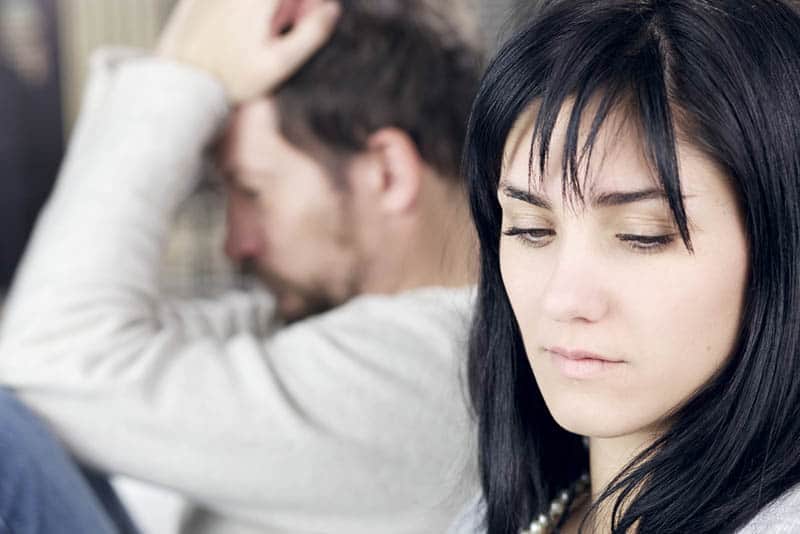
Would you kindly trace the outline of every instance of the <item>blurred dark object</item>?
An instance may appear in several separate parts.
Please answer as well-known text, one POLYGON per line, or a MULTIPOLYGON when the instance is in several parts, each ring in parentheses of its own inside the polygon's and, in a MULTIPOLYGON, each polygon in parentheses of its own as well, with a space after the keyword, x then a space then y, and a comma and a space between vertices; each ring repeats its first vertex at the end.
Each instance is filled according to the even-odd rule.
POLYGON ((37 215, 52 187, 63 151, 63 126, 58 65, 57 30, 55 0, 0 0, 0 292, 8 285, 24 248, 37 215))

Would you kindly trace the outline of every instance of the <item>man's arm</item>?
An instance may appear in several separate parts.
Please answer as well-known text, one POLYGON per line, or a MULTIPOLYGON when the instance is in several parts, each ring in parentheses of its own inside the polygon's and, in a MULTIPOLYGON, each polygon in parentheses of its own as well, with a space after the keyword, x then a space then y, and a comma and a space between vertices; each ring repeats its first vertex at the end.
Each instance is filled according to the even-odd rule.
MULTIPOLYGON (((160 48, 161 59, 108 54, 97 59, 85 106, 54 193, 40 221, 8 303, 0 337, 0 376, 59 428, 83 458, 106 467, 194 491, 197 482, 182 483, 187 464, 172 462, 183 438, 199 457, 211 461, 225 447, 196 445, 194 433, 213 440, 236 434, 250 414, 235 412, 258 399, 266 401, 271 387, 263 342, 257 335, 262 318, 253 315, 248 298, 238 298, 209 312, 171 306, 158 295, 157 273, 165 236, 177 206, 192 188, 204 151, 226 117, 230 101, 270 89, 320 43, 331 15, 305 21, 276 42, 284 47, 284 59, 260 49, 278 46, 252 34, 253 43, 243 44, 230 35, 219 35, 219 25, 243 26, 242 12, 255 9, 247 21, 262 19, 257 28, 265 32, 268 1, 204 2, 181 3, 160 48), (196 63, 192 54, 205 51, 196 41, 200 30, 210 32, 237 52, 235 59, 216 56, 223 68, 196 63), (108 447, 123 438, 140 449, 134 454, 108 447), (235 68, 257 67, 259 78, 237 79, 235 68), (209 411, 207 429, 198 428, 198 412, 209 411), (231 339, 231 334, 244 329, 256 335, 231 339)), ((285 402, 276 388, 274 401, 263 406, 277 406, 285 402)))
MULTIPOLYGON (((178 323, 189 335, 197 332, 225 338, 242 331, 265 335, 273 305, 262 292, 234 293, 215 303, 195 302, 172 306, 159 296, 156 281, 165 239, 177 207, 193 188, 205 151, 227 116, 229 106, 249 97, 270 92, 320 47, 331 33, 339 7, 332 0, 183 0, 178 4, 159 43, 157 58, 137 57, 135 53, 118 51, 97 57, 78 122, 54 192, 39 222, 7 303, 7 312, 0 336, 6 345, 28 338, 53 339, 81 315, 99 313, 101 320, 131 323, 178 323)), ((70 325, 69 334, 80 335, 79 325, 70 325)))

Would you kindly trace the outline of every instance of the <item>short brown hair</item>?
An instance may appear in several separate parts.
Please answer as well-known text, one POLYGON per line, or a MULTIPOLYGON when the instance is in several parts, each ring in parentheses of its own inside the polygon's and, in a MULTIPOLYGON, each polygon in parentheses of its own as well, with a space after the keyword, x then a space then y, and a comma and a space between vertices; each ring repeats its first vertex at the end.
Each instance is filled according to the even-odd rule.
POLYGON ((469 111, 482 69, 483 57, 477 38, 452 9, 467 9, 453 0, 340 0, 344 9, 331 41, 276 92, 282 132, 291 142, 303 148, 323 147, 334 153, 354 153, 364 149, 368 136, 383 127, 395 127, 404 131, 413 139, 422 158, 442 175, 456 179, 459 175, 459 164, 469 111))

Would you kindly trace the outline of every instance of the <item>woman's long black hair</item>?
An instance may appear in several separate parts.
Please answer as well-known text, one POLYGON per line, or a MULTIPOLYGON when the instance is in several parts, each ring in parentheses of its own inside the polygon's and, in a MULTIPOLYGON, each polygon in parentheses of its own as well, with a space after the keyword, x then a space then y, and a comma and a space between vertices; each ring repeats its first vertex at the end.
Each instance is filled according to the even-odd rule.
POLYGON ((537 104, 531 148, 544 166, 555 121, 566 100, 573 103, 562 162, 565 191, 581 195, 579 171, 609 113, 622 110, 639 127, 644 151, 663 188, 686 247, 691 251, 691 237, 682 201, 675 144, 677 137, 702 151, 723 169, 737 190, 748 233, 750 274, 737 347, 724 368, 676 413, 667 432, 615 479, 602 498, 616 504, 612 532, 721 534, 739 529, 768 503, 800 481, 800 286, 800 16, 788 0, 546 0, 531 22, 502 48, 486 73, 471 116, 464 160, 473 215, 480 240, 481 264, 478 306, 470 347, 470 392, 479 423, 479 452, 488 534, 516 533, 546 509, 554 495, 588 469, 588 457, 581 438, 560 428, 548 411, 530 369, 519 330, 500 275, 499 256, 501 213, 497 198, 504 145, 509 132, 524 111, 537 104), (591 109, 589 140, 579 143, 578 130, 591 109))

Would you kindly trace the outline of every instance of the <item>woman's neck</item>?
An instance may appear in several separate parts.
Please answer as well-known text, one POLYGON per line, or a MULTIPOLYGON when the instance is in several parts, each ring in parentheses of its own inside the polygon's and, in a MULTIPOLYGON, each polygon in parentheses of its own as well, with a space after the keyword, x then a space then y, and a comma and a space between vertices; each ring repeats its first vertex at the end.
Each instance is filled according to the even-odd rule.
POLYGON ((589 438, 590 476, 593 500, 597 499, 619 473, 640 453, 654 441, 655 435, 648 433, 639 433, 619 437, 609 438, 589 438))
MULTIPOLYGON (((579 524, 588 511, 591 503, 597 500, 602 493, 622 470, 656 438, 653 433, 639 433, 625 436, 612 438, 589 438, 590 468, 591 499, 585 499, 570 517, 562 531, 567 534, 577 532, 579 524)), ((593 517, 591 522, 594 528, 590 528, 588 532, 594 532, 598 534, 605 534, 610 532, 611 518, 611 510, 615 501, 613 497, 609 500, 604 502, 602 506, 593 517)))

